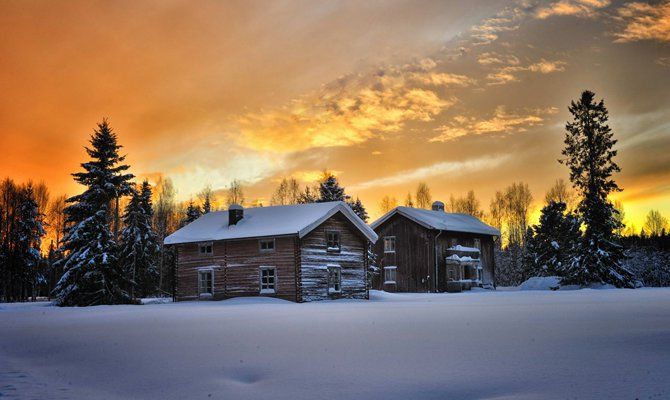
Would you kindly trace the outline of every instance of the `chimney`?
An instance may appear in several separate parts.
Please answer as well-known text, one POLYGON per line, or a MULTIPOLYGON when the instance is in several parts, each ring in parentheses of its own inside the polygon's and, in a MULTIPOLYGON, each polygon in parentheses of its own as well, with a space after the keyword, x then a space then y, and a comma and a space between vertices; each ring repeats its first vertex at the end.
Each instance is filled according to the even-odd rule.
POLYGON ((229 226, 231 226, 235 225, 242 219, 244 215, 244 211, 243 207, 237 204, 232 204, 229 208, 228 212, 229 222, 229 226))
POLYGON ((439 201, 436 201, 432 203, 432 210, 435 211, 440 211, 444 212, 445 211, 445 207, 443 202, 439 201))

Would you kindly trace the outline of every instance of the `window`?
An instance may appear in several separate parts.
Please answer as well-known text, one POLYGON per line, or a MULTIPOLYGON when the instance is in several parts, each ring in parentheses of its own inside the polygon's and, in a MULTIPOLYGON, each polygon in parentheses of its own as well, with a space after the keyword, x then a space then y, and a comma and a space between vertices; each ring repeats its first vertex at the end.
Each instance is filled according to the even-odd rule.
POLYGON ((341 293, 341 270, 340 266, 332 265, 328 267, 329 284, 328 291, 330 293, 341 293))
POLYGON ((396 282, 396 273, 397 267, 393 266, 388 266, 390 267, 384 267, 384 284, 395 284, 396 282))
POLYGON ((479 238, 475 238, 474 241, 474 247, 480 250, 481 250, 481 240, 479 238))
POLYGON ((455 280, 455 271, 452 269, 448 269, 448 280, 451 281, 455 280))
POLYGON ((273 252, 275 249, 275 240, 273 239, 263 239, 259 241, 260 251, 263 252, 273 252))
POLYGON ((213 253, 213 244, 212 242, 208 242, 206 243, 200 243, 199 246, 199 254, 202 255, 212 255, 213 253))
POLYGON ((340 236, 339 232, 335 231, 328 231, 326 232, 327 240, 327 251, 332 252, 339 252, 340 250, 340 236))
POLYGON ((276 271, 275 267, 260 267, 260 293, 263 294, 272 293, 276 293, 276 271))
POLYGON ((213 292, 213 272, 210 268, 210 270, 198 270, 198 281, 199 295, 203 297, 212 296, 213 292))
POLYGON ((395 236, 390 236, 388 237, 384 237, 384 253, 395 253, 396 249, 396 240, 395 236))
POLYGON ((458 244, 458 242, 456 238, 452 238, 450 241, 450 247, 456 247, 458 244))

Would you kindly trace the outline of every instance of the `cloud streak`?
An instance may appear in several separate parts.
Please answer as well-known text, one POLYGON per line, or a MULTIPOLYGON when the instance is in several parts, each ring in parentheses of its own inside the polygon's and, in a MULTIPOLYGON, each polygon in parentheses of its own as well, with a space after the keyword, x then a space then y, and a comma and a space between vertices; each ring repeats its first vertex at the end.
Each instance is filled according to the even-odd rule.
POLYGON ((350 189, 354 192, 367 189, 399 185, 420 180, 452 173, 468 173, 495 168, 499 166, 510 159, 510 155, 496 155, 494 156, 488 156, 462 161, 452 161, 442 162, 414 169, 402 171, 393 175, 371 180, 351 186, 350 189))
POLYGON ((500 68, 494 72, 488 74, 486 78, 488 81, 487 85, 502 85, 513 82, 519 82, 518 74, 522 72, 529 72, 547 74, 565 71, 565 67, 568 62, 558 60, 550 61, 543 59, 535 63, 525 66, 516 65, 519 59, 513 58, 511 60, 514 64, 500 68))
POLYGON ((610 0, 562 0, 560 1, 554 2, 548 6, 538 8, 535 13, 535 17, 539 19, 545 19, 556 16, 575 16, 585 18, 590 18, 596 16, 599 10, 610 5, 610 0))

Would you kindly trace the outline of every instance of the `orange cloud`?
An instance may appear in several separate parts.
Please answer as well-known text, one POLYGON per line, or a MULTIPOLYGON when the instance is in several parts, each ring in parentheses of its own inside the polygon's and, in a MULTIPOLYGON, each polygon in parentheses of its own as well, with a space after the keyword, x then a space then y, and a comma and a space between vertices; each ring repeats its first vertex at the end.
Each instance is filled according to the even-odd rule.
POLYGON ((566 62, 562 61, 550 61, 542 59, 540 61, 526 66, 513 65, 504 67, 495 72, 487 74, 488 85, 500 85, 518 81, 517 73, 525 71, 541 73, 542 74, 546 74, 565 71, 566 62))
POLYGON ((636 2, 625 5, 618 10, 618 19, 626 24, 623 30, 614 34, 617 38, 614 42, 629 42, 647 40, 666 42, 670 42, 670 1, 655 5, 636 2))
POLYGON ((440 74, 429 72, 412 72, 410 80, 404 77, 405 70, 390 70, 370 76, 345 77, 324 88, 318 93, 296 99, 286 106, 272 110, 245 114, 237 119, 240 135, 236 138, 239 144, 253 149, 280 153, 299 151, 317 147, 331 147, 348 146, 364 142, 375 136, 398 132, 410 121, 429 121, 456 102, 455 98, 442 99, 434 90, 416 86, 415 82, 434 85, 464 85, 470 79, 462 75, 440 74))
POLYGON ((544 122, 544 115, 557 113, 557 109, 552 108, 541 110, 535 110, 529 113, 522 114, 514 113, 508 113, 503 106, 499 106, 495 110, 492 117, 488 119, 479 120, 474 117, 457 116, 449 124, 441 126, 435 129, 441 134, 430 139, 431 142, 445 142, 454 140, 467 135, 477 135, 493 133, 500 133, 521 132, 531 126, 540 125, 544 122))
POLYGON ((560 0, 546 7, 539 8, 535 14, 535 18, 544 19, 554 16, 566 16, 589 17, 593 17, 598 14, 596 10, 609 6, 611 2, 608 0, 560 0))

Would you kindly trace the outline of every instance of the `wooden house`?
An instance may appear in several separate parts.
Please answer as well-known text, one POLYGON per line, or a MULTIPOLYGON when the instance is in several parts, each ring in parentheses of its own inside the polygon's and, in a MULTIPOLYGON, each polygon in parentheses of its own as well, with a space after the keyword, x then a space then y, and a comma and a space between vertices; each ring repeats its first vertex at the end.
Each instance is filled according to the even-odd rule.
POLYGON ((369 243, 377 240, 376 234, 343 201, 283 206, 244 208, 234 205, 227 211, 210 212, 167 237, 164 244, 177 246, 176 296, 177 300, 220 299, 241 296, 270 296, 298 302, 338 298, 368 298, 367 269, 369 243))
POLYGON ((406 207, 397 207, 380 218, 371 225, 380 238, 374 247, 379 272, 373 283, 375 289, 398 292, 435 292, 467 290, 474 286, 490 287, 495 283, 495 269, 493 253, 495 240, 500 236, 500 231, 467 214, 445 213, 443 203, 435 202, 431 210, 406 207))

